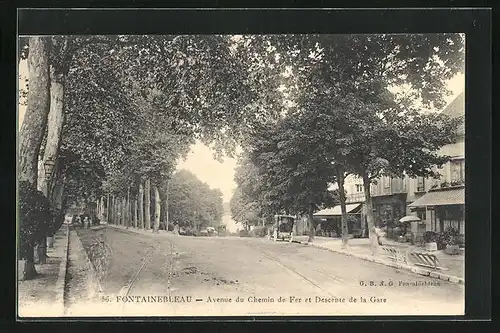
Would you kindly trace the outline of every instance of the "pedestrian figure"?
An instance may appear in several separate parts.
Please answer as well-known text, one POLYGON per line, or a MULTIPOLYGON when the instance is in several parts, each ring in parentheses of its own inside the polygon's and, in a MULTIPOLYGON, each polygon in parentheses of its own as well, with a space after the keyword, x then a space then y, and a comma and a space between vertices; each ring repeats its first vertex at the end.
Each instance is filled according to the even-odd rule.
POLYGON ((91 228, 90 227, 90 220, 88 215, 85 215, 84 220, 84 224, 87 229, 91 228))

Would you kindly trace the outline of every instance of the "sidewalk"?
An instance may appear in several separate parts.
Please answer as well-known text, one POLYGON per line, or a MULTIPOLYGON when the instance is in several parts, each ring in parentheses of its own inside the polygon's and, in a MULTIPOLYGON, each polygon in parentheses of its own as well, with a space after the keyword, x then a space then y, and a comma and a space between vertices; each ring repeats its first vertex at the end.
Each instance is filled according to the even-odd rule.
POLYGON ((36 317, 40 316, 57 317, 62 316, 64 312, 64 289, 67 261, 68 227, 64 223, 55 235, 53 248, 47 248, 47 263, 43 265, 35 265, 38 276, 31 280, 22 281, 22 277, 24 266, 24 261, 18 261, 18 317, 36 317))
MULTIPOLYGON (((302 237, 296 237, 295 240, 301 243, 336 252, 375 262, 389 266, 409 270, 418 274, 425 275, 451 282, 458 283, 464 283, 464 275, 465 259, 463 254, 455 255, 449 255, 441 251, 436 251, 431 254, 435 255, 440 262, 440 266, 446 269, 441 271, 413 265, 407 265, 394 262, 382 253, 374 256, 370 249, 370 240, 367 238, 349 239, 348 245, 348 249, 342 249, 342 239, 325 237, 316 237, 312 243, 307 243, 308 236, 302 237)), ((391 241, 386 241, 384 245, 395 247, 403 251, 425 252, 422 248, 404 243, 399 243, 391 241)))
POLYGON ((102 288, 94 268, 75 230, 70 230, 69 239, 69 250, 68 265, 66 283, 66 303, 65 316, 83 316, 89 314, 88 307, 91 305, 98 304, 101 296, 102 288))

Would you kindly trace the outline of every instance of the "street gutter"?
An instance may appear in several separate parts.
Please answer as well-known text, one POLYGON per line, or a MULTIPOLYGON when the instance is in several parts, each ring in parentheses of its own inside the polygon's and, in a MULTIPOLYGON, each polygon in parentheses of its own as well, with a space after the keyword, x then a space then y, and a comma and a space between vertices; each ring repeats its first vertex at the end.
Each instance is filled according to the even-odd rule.
POLYGON ((56 307, 59 308, 58 312, 62 317, 65 313, 65 289, 67 270, 68 266, 69 242, 69 225, 65 225, 66 231, 65 244, 63 248, 63 253, 59 268, 59 271, 55 286, 56 292, 57 293, 55 298, 56 302, 56 307))
POLYGON ((301 242, 297 241, 297 243, 308 245, 318 248, 358 258, 364 260, 376 263, 395 268, 406 270, 420 275, 427 276, 441 280, 446 281, 457 284, 464 284, 466 279, 458 277, 441 273, 441 272, 420 267, 409 265, 404 264, 392 261, 385 260, 371 255, 364 255, 351 252, 346 250, 338 249, 333 249, 326 246, 321 245, 304 241, 301 242))

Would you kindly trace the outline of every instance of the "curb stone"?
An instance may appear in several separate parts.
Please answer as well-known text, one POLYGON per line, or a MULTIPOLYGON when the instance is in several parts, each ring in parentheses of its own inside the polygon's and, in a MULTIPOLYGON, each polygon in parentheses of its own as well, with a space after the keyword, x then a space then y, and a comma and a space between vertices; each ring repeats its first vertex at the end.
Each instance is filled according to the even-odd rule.
POLYGON ((59 268, 59 271, 55 286, 57 292, 56 301, 57 305, 56 305, 59 309, 58 313, 62 316, 65 312, 65 289, 67 270, 68 265, 69 241, 69 228, 70 227, 66 226, 66 235, 64 240, 65 244, 63 250, 61 261, 59 268))
POLYGON ((78 251, 84 261, 84 264, 88 271, 89 295, 91 298, 95 297, 99 297, 102 293, 102 287, 98 277, 97 273, 93 264, 90 260, 86 251, 76 231, 70 231, 75 234, 76 246, 76 251, 78 251))
POLYGON ((410 271, 417 274, 430 277, 444 281, 446 281, 457 284, 464 284, 465 280, 459 277, 447 275, 442 273, 418 267, 391 262, 371 256, 361 255, 363 254, 357 254, 347 251, 340 249, 338 250, 329 248, 325 246, 312 243, 304 242, 299 242, 302 244, 312 245, 314 247, 320 248, 326 250, 358 258, 360 259, 377 263, 387 266, 405 270, 410 271))

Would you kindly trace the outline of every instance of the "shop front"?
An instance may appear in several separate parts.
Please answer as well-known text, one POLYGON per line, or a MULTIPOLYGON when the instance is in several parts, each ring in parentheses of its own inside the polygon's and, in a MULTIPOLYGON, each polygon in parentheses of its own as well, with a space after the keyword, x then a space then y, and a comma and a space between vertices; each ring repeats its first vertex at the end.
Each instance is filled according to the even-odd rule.
POLYGON ((390 227, 406 215, 406 193, 402 193, 398 194, 394 194, 385 196, 373 196, 372 199, 374 211, 375 225, 382 228, 385 227, 390 227))
POLYGON ((451 228, 457 231, 461 235, 465 235, 465 187, 459 187, 457 188, 440 189, 430 191, 408 206, 409 208, 419 211, 425 209, 427 225, 427 230, 441 233, 451 228))
MULTIPOLYGON (((341 237, 341 220, 342 214, 340 205, 330 208, 322 210, 314 214, 314 218, 319 222, 319 227, 316 233, 320 236, 335 237, 341 237)), ((362 224, 362 216, 361 211, 362 205, 361 203, 354 204, 346 204, 347 219, 348 233, 354 237, 361 237, 364 233, 364 227, 362 224)))

